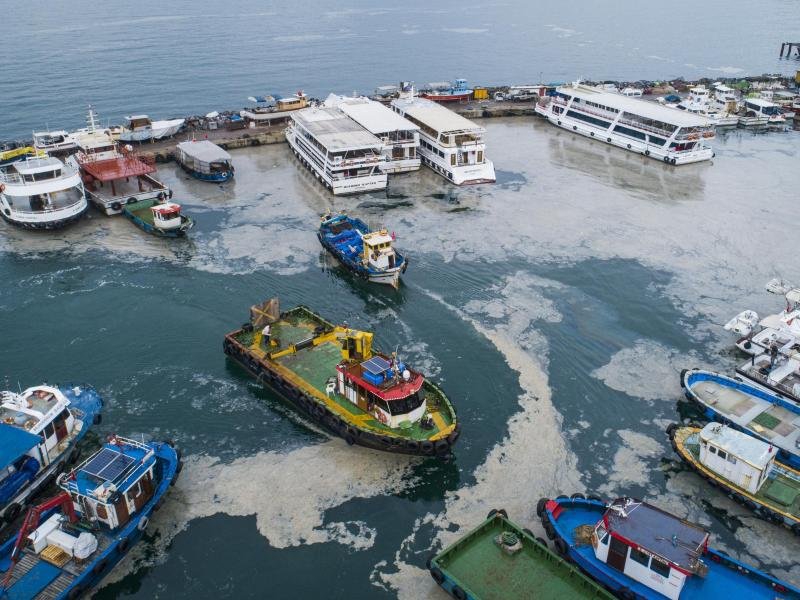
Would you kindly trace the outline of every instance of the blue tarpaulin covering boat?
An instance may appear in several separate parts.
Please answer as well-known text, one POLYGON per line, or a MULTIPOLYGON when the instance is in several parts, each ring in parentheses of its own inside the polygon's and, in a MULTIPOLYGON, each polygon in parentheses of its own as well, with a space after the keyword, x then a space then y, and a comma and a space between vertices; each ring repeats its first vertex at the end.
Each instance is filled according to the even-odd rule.
POLYGON ((394 236, 389 234, 387 230, 372 231, 362 220, 341 215, 323 217, 318 233, 318 238, 323 246, 344 266, 358 276, 373 282, 389 284, 398 287, 400 275, 405 272, 409 260, 393 248, 394 236))

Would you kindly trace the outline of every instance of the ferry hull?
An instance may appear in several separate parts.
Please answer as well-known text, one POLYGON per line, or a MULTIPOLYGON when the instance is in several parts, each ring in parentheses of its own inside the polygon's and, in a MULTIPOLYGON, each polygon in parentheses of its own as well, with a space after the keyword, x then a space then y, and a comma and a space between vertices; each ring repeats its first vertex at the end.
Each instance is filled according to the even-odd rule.
POLYGON ((0 215, 6 222, 22 229, 44 231, 61 229, 79 220, 86 214, 88 207, 88 202, 85 200, 73 208, 49 213, 33 213, 32 217, 25 213, 19 213, 6 209, 0 210, 0 215))
POLYGON ((356 431, 328 408, 298 388, 274 370, 268 362, 261 361, 248 353, 246 349, 233 338, 235 331, 226 336, 223 346, 225 354, 240 365, 260 383, 272 389, 293 406, 303 416, 336 436, 344 438, 348 443, 386 452, 420 456, 445 457, 449 455, 460 434, 460 424, 456 424, 455 429, 446 438, 435 441, 420 442, 413 440, 396 439, 362 430, 356 431))
POLYGON ((493 163, 487 159, 483 164, 477 165, 452 168, 442 166, 430 158, 422 156, 422 163, 445 178, 446 179, 456 185, 475 185, 495 182, 496 178, 493 163))
MULTIPOLYGON (((575 544, 574 531, 577 526, 588 524, 593 526, 604 514, 607 505, 598 499, 584 499, 581 494, 573 498, 561 497, 546 502, 540 518, 549 537, 554 540, 557 552, 563 557, 574 562, 588 575, 614 592, 621 598, 641 598, 649 600, 662 600, 666 597, 596 558, 591 544, 575 544)), ((800 599, 800 590, 712 548, 708 548, 702 558, 709 568, 705 578, 691 576, 681 591, 680 598, 686 600, 716 598, 745 598, 774 600, 777 591, 783 599, 800 599)))
POLYGON ((548 109, 537 104, 534 111, 555 126, 586 137, 639 154, 673 165, 682 165, 711 160, 715 155, 711 148, 704 147, 696 151, 677 153, 666 152, 663 148, 646 144, 644 142, 621 136, 604 128, 592 126, 586 123, 572 119, 568 120, 561 115, 554 115, 548 109))

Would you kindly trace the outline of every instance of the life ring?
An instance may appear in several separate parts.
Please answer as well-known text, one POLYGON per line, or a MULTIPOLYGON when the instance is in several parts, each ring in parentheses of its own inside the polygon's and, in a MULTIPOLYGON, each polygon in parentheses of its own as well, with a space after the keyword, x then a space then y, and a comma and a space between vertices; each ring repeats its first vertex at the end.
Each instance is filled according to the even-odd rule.
POLYGON ((593 137, 594 137, 595 133, 594 135, 594 132, 590 132, 590 136, 593 137))
POLYGON ((669 157, 667 156, 666 155, 663 159, 664 162, 667 163, 669 162, 669 157))
POLYGON ((143 516, 139 521, 137 524, 137 528, 138 530, 144 532, 147 527, 149 523, 149 520, 147 516, 143 516))
POLYGON ((573 126, 573 131, 577 131, 577 126, 573 126))
POLYGON ((644 154, 646 155, 644 156, 650 156, 650 152, 649 150, 645 150, 644 154))
POLYGON ((630 145, 632 144, 627 144, 627 149, 628 149, 630 150, 632 146, 630 145))
POLYGON ((676 158, 672 158, 671 161, 670 161, 673 166, 676 165, 677 160, 676 158))
POLYGON ((111 209, 115 211, 120 211, 121 209, 121 205, 119 202, 115 202, 111 204, 111 209))
POLYGON ((612 138, 608 137, 610 138, 607 138, 607 142, 610 143, 612 142, 612 138))

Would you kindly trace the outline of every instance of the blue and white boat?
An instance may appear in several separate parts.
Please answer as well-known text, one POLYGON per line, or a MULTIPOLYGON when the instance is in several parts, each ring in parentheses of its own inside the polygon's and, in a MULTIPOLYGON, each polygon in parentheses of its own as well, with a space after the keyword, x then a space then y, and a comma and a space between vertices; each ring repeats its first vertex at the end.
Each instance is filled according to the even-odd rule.
POLYGON ((643 501, 622 497, 607 505, 599 499, 588 499, 577 493, 571 499, 565 496, 553 500, 541 499, 537 508, 548 536, 554 540, 556 550, 562 557, 573 561, 587 574, 624 599, 679 600, 725 598, 746 598, 750 600, 800 599, 800 590, 710 547, 708 532, 699 526, 681 519, 643 501))
POLYGON ((341 214, 335 216, 328 215, 323 218, 318 233, 318 237, 322 245, 345 267, 360 277, 373 282, 387 284, 398 287, 400 275, 406 271, 409 260, 393 248, 394 237, 385 228, 374 232, 361 220, 341 214))
POLYGON ((207 140, 192 141, 178 143, 176 150, 176 160, 183 169, 192 176, 203 181, 214 182, 226 182, 233 178, 234 172, 231 155, 219 146, 207 140))
POLYGON ((86 386, 64 387, 42 385, 29 388, 20 393, 0 392, 0 521, 12 522, 32 497, 54 482, 56 476, 70 461, 74 462, 78 456, 77 445, 92 425, 100 422, 102 401, 97 391, 86 386))
POLYGON ((3 581, 0 597, 17 600, 50 599, 74 599, 86 593, 110 572, 143 535, 154 511, 162 505, 165 494, 176 479, 181 467, 178 452, 168 443, 136 441, 112 436, 102 448, 70 472, 61 475, 58 481, 61 493, 29 511, 17 535, 0 546, 0 575, 3 581))
POLYGON ((800 405, 782 395, 739 377, 733 378, 701 369, 682 370, 681 383, 687 399, 697 405, 708 419, 722 423, 745 432, 776 447, 778 451, 778 459, 796 469, 800 469, 800 405))

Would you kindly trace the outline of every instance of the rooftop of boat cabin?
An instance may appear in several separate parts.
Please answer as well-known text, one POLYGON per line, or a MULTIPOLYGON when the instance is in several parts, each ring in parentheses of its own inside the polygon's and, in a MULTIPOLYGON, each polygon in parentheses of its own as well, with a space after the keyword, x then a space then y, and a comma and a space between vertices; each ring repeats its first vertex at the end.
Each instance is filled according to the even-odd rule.
POLYGON ((764 470, 777 453, 772 446, 751 436, 716 422, 705 424, 700 433, 701 440, 711 444, 748 463, 760 470, 764 470))
POLYGON ((23 160, 17 161, 11 164, 15 171, 22 175, 30 175, 54 171, 57 169, 63 169, 64 163, 57 158, 48 156, 41 156, 37 157, 28 157, 23 160))
POLYGON ((606 527, 613 534, 626 540, 659 556, 684 570, 693 571, 695 562, 703 553, 709 537, 709 533, 699 526, 688 522, 644 502, 621 497, 613 502, 603 517, 606 527))
POLYGON ((68 400, 58 389, 47 386, 41 386, 27 389, 21 394, 3 392, 0 407, 0 422, 32 432, 37 433, 68 405, 68 400), (46 418, 49 413, 53 413, 50 418, 46 418))
POLYGON ((383 143, 376 137, 338 108, 311 107, 291 112, 292 119, 305 129, 321 144, 329 151, 333 152, 337 151, 358 150, 369 148, 380 149, 383 143))
POLYGON ((40 436, 29 432, 18 426, 13 425, 0 422, 0 473, 10 466, 29 450, 43 441, 40 436))
POLYGON ((91 160, 81 163, 81 167, 93 177, 102 182, 112 181, 149 174, 157 171, 155 165, 145 162, 135 155, 130 154, 126 156, 119 156, 114 158, 92 161, 91 160))
POLYGON ((231 155, 226 151, 212 142, 207 140, 192 140, 177 144, 177 148, 192 157, 200 161, 208 163, 217 162, 226 162, 231 161, 231 155))
POLYGON ((709 121, 704 117, 667 107, 651 101, 626 96, 616 93, 603 91, 596 88, 578 84, 559 87, 556 91, 569 95, 645 118, 671 124, 679 127, 700 128, 710 126, 709 121))
POLYGON ((466 132, 483 133, 485 129, 451 110, 431 100, 417 97, 412 98, 400 98, 392 100, 392 105, 397 107, 405 114, 433 129, 440 133, 466 132))
MULTIPOLYGON (((340 366, 348 376, 355 379, 357 383, 386 401, 399 400, 405 398, 419 391, 424 383, 424 376, 418 372, 412 371, 406 366, 410 373, 410 379, 405 381, 401 375, 394 375, 385 379, 382 383, 374 384, 365 378, 365 373, 377 374, 376 370, 371 368, 370 363, 378 359, 389 365, 388 358, 376 353, 370 360, 356 363, 344 364, 340 366)), ((380 371, 380 373, 385 373, 388 368, 380 371)))
POLYGON ((324 105, 337 107, 370 132, 377 135, 399 130, 418 131, 419 127, 384 105, 363 97, 347 97, 330 94, 326 100, 324 105))
POLYGON ((103 500, 107 499, 107 491, 113 486, 116 490, 125 491, 143 476, 156 460, 153 450, 146 445, 132 440, 112 440, 74 469, 62 486, 69 491, 76 491, 83 495, 95 497, 103 500))

